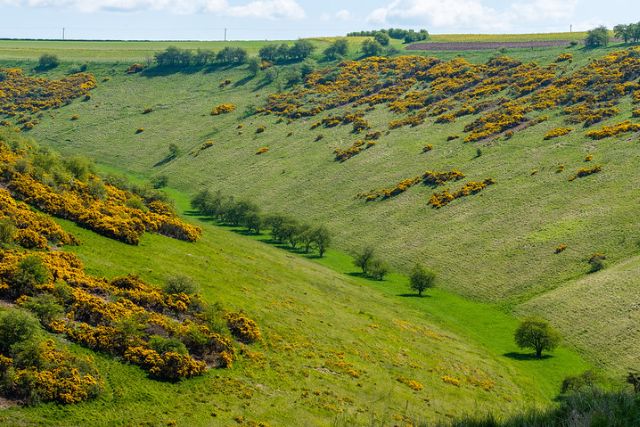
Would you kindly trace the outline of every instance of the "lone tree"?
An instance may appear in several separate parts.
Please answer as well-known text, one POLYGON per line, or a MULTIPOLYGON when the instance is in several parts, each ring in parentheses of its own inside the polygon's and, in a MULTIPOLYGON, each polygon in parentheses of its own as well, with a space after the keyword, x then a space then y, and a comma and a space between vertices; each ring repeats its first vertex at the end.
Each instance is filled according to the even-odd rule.
POLYGON ((541 359, 543 351, 552 351, 557 347, 561 339, 560 335, 546 320, 538 318, 530 318, 523 321, 517 329, 514 336, 516 344, 522 349, 527 348, 535 349, 536 358, 541 359))
POLYGON ((590 48, 604 47, 608 45, 609 41, 609 31, 605 26, 601 26, 588 31, 585 41, 585 47, 590 48))
POLYGON ((435 280, 436 276, 434 272, 424 269, 421 265, 416 264, 413 269, 410 278, 410 285, 411 289, 416 291, 420 297, 425 290, 435 287, 435 280))

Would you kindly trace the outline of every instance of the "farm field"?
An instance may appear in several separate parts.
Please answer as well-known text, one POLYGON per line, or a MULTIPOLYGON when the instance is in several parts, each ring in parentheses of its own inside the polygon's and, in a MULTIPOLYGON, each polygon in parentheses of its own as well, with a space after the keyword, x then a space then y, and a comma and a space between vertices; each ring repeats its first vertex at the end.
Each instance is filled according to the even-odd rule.
MULTIPOLYGON (((12 290, 13 269, 31 255, 42 257, 52 273, 36 288, 64 301, 64 319, 41 321, 45 336, 73 357, 90 356, 102 391, 68 406, 53 402, 22 406, 0 401, 0 425, 248 425, 448 425, 466 417, 505 420, 533 409, 552 410, 562 406, 563 380, 590 371, 619 391, 627 374, 639 368, 640 226, 636 220, 640 189, 636 179, 640 142, 640 48, 616 41, 597 50, 555 41, 581 41, 586 33, 504 35, 433 35, 427 43, 447 45, 447 50, 409 51, 396 39, 392 56, 362 58, 358 47, 367 37, 350 37, 346 58, 329 62, 321 52, 338 38, 309 39, 316 48, 311 60, 235 65, 152 67, 152 55, 172 45, 187 50, 241 47, 252 57, 269 42, 117 42, 0 40, 0 199, 0 221, 6 214, 19 230, 14 244, 0 246, 0 320, 36 297, 12 290), (309 254, 277 237, 273 223, 265 222, 257 235, 219 214, 205 215, 192 198, 203 190, 232 197, 219 203, 253 202, 266 218, 281 214, 327 230, 331 237, 327 253, 309 254), (514 331, 526 317, 543 317, 561 332, 561 346, 538 361, 514 343, 514 331), (390 269, 382 281, 366 278, 353 263, 355 255, 370 246, 390 269), (437 287, 419 299, 408 286, 416 262, 435 271, 437 287), (125 345, 111 347, 85 333, 92 328, 117 336, 120 326, 127 331, 125 345), (189 276, 200 290, 171 293, 166 284, 175 275, 189 276), (35 66, 43 52, 58 55, 61 63, 44 72, 35 66), (139 324, 129 327, 116 321, 118 313, 139 324), (551 43, 522 48, 510 43, 551 43), (198 344, 194 328, 210 341, 198 344), (157 342, 179 347, 162 352, 157 342), (105 307, 100 319, 94 318, 95 307, 105 307)), ((0 369, 15 370, 0 346, 0 369)))
MULTIPOLYGON (((26 40, 0 40, 0 60, 35 60, 45 53, 57 54, 64 61, 114 62, 119 61, 143 62, 153 57, 154 53, 162 50, 169 46, 175 46, 185 49, 206 49, 219 50, 227 46, 245 48, 249 54, 256 55, 261 46, 271 43, 280 43, 276 41, 125 41, 78 41, 74 40, 56 41, 26 40)), ((433 35, 429 41, 440 43, 459 43, 471 40, 478 42, 517 42, 571 40, 582 40, 586 34, 579 32, 563 33, 506 35, 433 35)), ((325 48, 337 37, 319 37, 310 39, 320 51, 325 48)), ((354 50, 365 38, 360 37, 347 37, 354 50)), ((392 45, 401 50, 408 46, 396 40, 392 40, 392 45)), ((293 41, 283 41, 289 43, 293 41)))

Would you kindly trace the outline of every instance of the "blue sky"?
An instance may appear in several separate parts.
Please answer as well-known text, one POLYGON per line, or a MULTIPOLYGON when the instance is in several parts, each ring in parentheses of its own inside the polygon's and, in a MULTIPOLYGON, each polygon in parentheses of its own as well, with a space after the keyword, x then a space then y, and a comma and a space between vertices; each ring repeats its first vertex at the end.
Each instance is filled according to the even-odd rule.
POLYGON ((510 1, 488 0, 321 0, 31 0, 0 0, 0 38, 59 38, 64 26, 68 38, 100 39, 221 40, 227 27, 229 39, 293 39, 301 37, 342 35, 350 31, 385 27, 426 28, 432 33, 516 33, 568 31, 571 24, 574 30, 584 30, 600 24, 611 26, 616 24, 640 21, 640 0, 516 0, 510 1))

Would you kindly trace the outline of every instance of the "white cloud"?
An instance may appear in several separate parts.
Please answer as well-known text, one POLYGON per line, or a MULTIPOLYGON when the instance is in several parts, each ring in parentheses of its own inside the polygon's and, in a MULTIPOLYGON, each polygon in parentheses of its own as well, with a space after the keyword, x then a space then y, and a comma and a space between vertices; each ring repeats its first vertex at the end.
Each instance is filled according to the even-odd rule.
POLYGON ((519 24, 524 22, 528 23, 553 24, 572 17, 576 11, 578 0, 540 0, 526 1, 522 0, 500 9, 493 8, 485 4, 484 0, 394 0, 386 6, 373 10, 367 18, 370 23, 380 25, 395 23, 426 25, 430 28, 445 29, 462 29, 503 31, 517 29, 519 24))
POLYGON ((296 0, 254 0, 238 5, 231 5, 228 0, 0 0, 0 5, 4 5, 28 7, 49 7, 73 9, 88 13, 102 11, 112 11, 127 12, 144 10, 165 11, 181 14, 206 13, 237 17, 253 17, 275 19, 299 19, 304 18, 305 14, 304 10, 296 0))
POLYGON ((274 19, 278 18, 301 19, 305 17, 304 9, 294 0, 255 0, 245 5, 228 7, 227 14, 237 17, 246 17, 269 18, 274 19))
POLYGON ((336 18, 343 21, 347 21, 347 20, 351 19, 351 14, 349 10, 344 9, 339 11, 336 14, 336 18))

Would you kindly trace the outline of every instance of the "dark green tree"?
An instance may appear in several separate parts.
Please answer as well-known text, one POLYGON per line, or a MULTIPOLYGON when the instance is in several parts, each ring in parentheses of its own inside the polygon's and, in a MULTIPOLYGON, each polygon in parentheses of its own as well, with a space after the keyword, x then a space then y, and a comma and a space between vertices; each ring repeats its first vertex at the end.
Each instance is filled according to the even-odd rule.
POLYGON ((381 46, 388 46, 390 42, 390 38, 386 32, 376 32, 374 36, 374 40, 378 42, 381 46))
POLYGON ((361 48, 364 57, 378 56, 382 55, 384 49, 382 45, 375 40, 367 39, 362 43, 361 48))
POLYGON ((538 318, 529 318, 522 322, 515 332, 514 338, 517 345, 523 349, 530 348, 535 351, 536 358, 541 359, 543 351, 552 351, 559 345, 561 338, 558 332, 545 320, 538 318))
POLYGON ((588 48, 606 47, 609 42, 609 31, 605 26, 601 26, 588 31, 587 36, 585 39, 585 46, 588 48))
POLYGON ((418 293, 419 296, 422 296, 422 293, 426 290, 435 287, 435 280, 436 276, 434 272, 428 270, 417 264, 416 264, 413 269, 410 276, 410 288, 418 293))
POLYGON ((324 50, 323 55, 326 60, 332 61, 343 57, 347 55, 348 51, 348 41, 345 39, 337 39, 328 47, 324 50))

